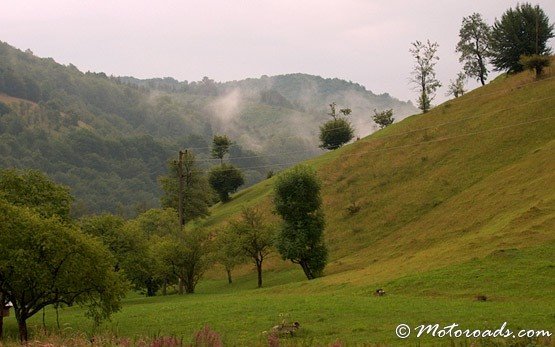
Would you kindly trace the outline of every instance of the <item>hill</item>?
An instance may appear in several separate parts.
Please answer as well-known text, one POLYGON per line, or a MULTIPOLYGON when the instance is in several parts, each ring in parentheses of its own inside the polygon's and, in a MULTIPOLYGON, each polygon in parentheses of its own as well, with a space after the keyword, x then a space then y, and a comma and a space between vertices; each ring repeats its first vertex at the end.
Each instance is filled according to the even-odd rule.
POLYGON ((310 100, 287 98, 305 93, 306 83, 298 83, 298 75, 274 77, 279 80, 280 90, 255 87, 252 80, 226 83, 218 83, 206 78, 198 82, 179 82, 171 78, 140 80, 130 77, 116 77, 94 72, 81 72, 74 65, 64 66, 49 58, 39 58, 29 50, 23 52, 0 41, 0 167, 35 168, 46 172, 58 182, 70 186, 76 199, 74 216, 107 211, 132 217, 139 210, 157 206, 160 193, 156 179, 166 172, 166 164, 181 148, 191 148, 208 168, 210 164, 209 148, 213 134, 227 133, 236 143, 231 152, 232 162, 244 169, 248 186, 263 179, 269 170, 278 170, 322 152, 316 146, 318 126, 325 118, 326 102, 336 96, 339 103, 342 94, 365 100, 357 117, 364 120, 364 127, 359 128, 361 136, 371 131, 368 115, 373 108, 390 107, 398 111, 398 119, 416 111, 410 103, 401 102, 387 95, 377 96, 356 84, 339 80, 325 80, 316 76, 302 75, 305 81, 318 81, 319 89, 325 89, 328 97, 320 99, 321 93, 314 94, 310 100))
MULTIPOLYGON (((341 273, 346 272, 354 279, 370 278, 374 281, 395 278, 401 275, 467 261, 506 249, 518 249, 545 243, 555 238, 555 196, 553 156, 555 152, 555 97, 552 93, 555 87, 553 75, 536 82, 528 72, 515 76, 502 76, 488 85, 440 105, 427 114, 415 115, 350 145, 305 162, 317 169, 323 184, 324 209, 327 222, 326 235, 331 251, 332 262, 327 271, 330 276, 322 281, 341 281, 341 273), (354 207, 355 213, 348 212, 347 207, 354 207)), ((216 206, 211 216, 204 222, 206 226, 214 226, 233 218, 243 206, 260 206, 270 211, 273 180, 267 180, 238 194, 231 203, 216 206)))
MULTIPOLYGON (((206 323, 219 332, 227 345, 265 345, 264 332, 283 319, 301 322, 301 331, 285 345, 327 345, 337 340, 352 345, 373 343, 391 345, 405 344, 462 345, 532 345, 553 343, 548 339, 463 339, 414 336, 414 329, 421 324, 458 325, 462 329, 497 329, 505 322, 514 334, 521 329, 555 331, 555 184, 555 75, 552 68, 544 79, 536 81, 530 73, 500 77, 487 85, 437 107, 427 114, 415 115, 352 144, 304 162, 317 170, 322 181, 327 243, 330 249, 330 262, 324 277, 309 281, 304 278, 301 269, 274 256, 264 270, 264 288, 256 290, 256 277, 251 265, 240 268, 233 284, 228 284, 222 270, 212 272, 199 284, 195 295, 126 299, 123 310, 101 328, 104 334, 137 338, 147 335, 182 336, 186 341, 206 323), (403 322, 413 329, 412 337, 401 341, 395 334, 395 328, 403 322), (388 295, 380 297, 372 295, 377 288, 383 288, 388 295), (475 300, 479 294, 488 298, 485 302, 475 300)), ((231 202, 213 207, 212 215, 200 223, 204 227, 218 229, 237 216, 243 206, 259 206, 270 220, 278 221, 270 210, 274 177, 236 194, 231 202)), ((60 319, 72 329, 85 332, 90 324, 82 318, 82 308, 68 308, 61 312, 60 319)), ((14 320, 7 320, 7 333, 15 336, 16 326, 14 320)), ((46 313, 47 325, 54 326, 55 312, 46 313)), ((34 317, 37 328, 41 323, 41 317, 34 317)))

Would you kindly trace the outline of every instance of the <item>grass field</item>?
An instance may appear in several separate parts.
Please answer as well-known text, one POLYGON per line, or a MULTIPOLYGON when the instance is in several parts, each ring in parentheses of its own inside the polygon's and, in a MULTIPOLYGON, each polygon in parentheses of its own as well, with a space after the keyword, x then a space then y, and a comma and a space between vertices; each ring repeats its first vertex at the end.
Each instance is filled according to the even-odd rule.
MULTIPOLYGON (((95 332, 79 308, 65 308, 59 315, 64 331, 129 336, 175 335, 190 341, 193 333, 207 324, 221 334, 226 345, 264 345, 265 339, 262 332, 279 323, 282 315, 301 324, 301 331, 287 343, 299 345, 327 345, 339 339, 347 345, 374 344, 419 344, 448 345, 454 341, 430 337, 401 339, 395 336, 395 327, 402 322, 412 326, 435 323, 442 325, 457 323, 464 329, 497 329, 506 321, 510 329, 545 329, 555 332, 555 76, 550 69, 545 79, 536 82, 530 73, 498 79, 460 98, 446 102, 424 115, 416 115, 345 147, 308 161, 318 171, 323 183, 323 198, 327 224, 325 236, 330 250, 330 260, 325 277, 306 282, 300 269, 274 256, 265 267, 263 288, 257 290, 254 270, 246 265, 238 269, 236 282, 228 286, 223 271, 211 270, 193 295, 146 298, 133 294, 126 298, 122 310, 95 332), (377 287, 387 290, 386 297, 372 296, 377 287), (348 213, 347 206, 358 206, 358 213, 348 213), (487 295, 487 302, 475 301, 477 295, 487 295)), ((271 212, 272 178, 235 195, 230 203, 213 208, 211 216, 200 223, 207 228, 216 228, 235 218, 244 206, 260 206, 270 221, 278 221, 271 212)), ((6 333, 11 336, 17 335, 15 322, 12 316, 6 320, 6 333)), ((46 313, 46 325, 53 329, 55 320, 53 310, 46 313)), ((42 318, 37 315, 31 322, 38 331, 42 318)), ((499 343, 515 345, 510 339, 499 343)), ((463 340, 462 345, 475 341, 463 340)))

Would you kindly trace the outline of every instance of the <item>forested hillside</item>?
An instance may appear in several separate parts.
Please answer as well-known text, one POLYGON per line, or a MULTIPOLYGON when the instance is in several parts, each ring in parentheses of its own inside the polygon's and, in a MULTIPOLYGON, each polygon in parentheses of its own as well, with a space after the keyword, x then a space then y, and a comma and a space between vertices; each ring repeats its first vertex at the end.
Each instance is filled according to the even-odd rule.
POLYGON ((373 109, 394 108, 397 120, 417 111, 411 104, 399 101, 386 94, 377 96, 356 83, 299 74, 221 83, 206 78, 198 82, 179 82, 171 78, 140 80, 129 77, 115 77, 93 72, 81 72, 74 65, 65 66, 57 63, 51 58, 38 58, 29 50, 24 52, 0 42, 0 167, 34 168, 44 171, 58 182, 70 186, 76 199, 73 211, 75 215, 106 211, 132 216, 138 211, 158 205, 160 193, 157 178, 167 172, 167 161, 175 156, 179 148, 192 148, 206 168, 210 165, 209 147, 214 134, 226 134, 235 142, 230 151, 231 161, 244 170, 248 186, 264 178, 269 170, 278 170, 320 153, 317 144, 318 125, 326 118, 326 105, 333 101, 353 109, 352 123, 361 137, 374 130, 369 116, 373 109))

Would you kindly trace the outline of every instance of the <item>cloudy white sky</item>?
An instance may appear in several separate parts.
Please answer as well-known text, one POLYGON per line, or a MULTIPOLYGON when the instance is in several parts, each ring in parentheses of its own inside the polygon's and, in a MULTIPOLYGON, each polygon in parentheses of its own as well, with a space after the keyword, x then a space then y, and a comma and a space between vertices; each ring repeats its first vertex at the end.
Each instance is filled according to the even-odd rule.
MULTIPOLYGON (((440 44, 437 76, 446 86, 461 68, 454 50, 462 17, 478 11, 490 24, 508 8, 516 6, 516 1, 498 0, 333 0, 200 0, 196 1, 94 0, 0 0, 0 39, 22 50, 29 48, 38 56, 51 57, 63 64, 73 63, 80 69, 116 75, 130 75, 142 78, 171 76, 179 80, 200 80, 204 75, 220 81, 298 72, 341 78, 359 83, 378 94, 386 92, 403 100, 415 100, 416 96, 407 82, 413 62, 408 50, 412 41, 429 39, 440 44)), ((555 0, 531 1, 541 6, 553 22, 555 18, 555 0)), ((438 92, 438 101, 444 99, 445 87, 438 92)))

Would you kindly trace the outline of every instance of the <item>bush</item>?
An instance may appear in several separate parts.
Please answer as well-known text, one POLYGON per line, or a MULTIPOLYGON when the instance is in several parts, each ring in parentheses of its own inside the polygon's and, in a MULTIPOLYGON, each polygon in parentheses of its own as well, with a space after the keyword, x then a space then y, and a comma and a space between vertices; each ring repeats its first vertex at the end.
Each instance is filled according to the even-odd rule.
POLYGON ((323 124, 320 128, 320 133, 319 137, 321 142, 320 148, 331 150, 337 149, 354 138, 354 130, 351 125, 346 119, 342 118, 338 118, 329 121, 323 124))
POLYGON ((536 79, 539 79, 543 73, 544 68, 550 66, 550 60, 549 56, 543 55, 539 55, 535 54, 530 56, 522 55, 519 61, 523 68, 529 70, 535 71, 536 79))
POLYGON ((209 182, 212 188, 215 190, 219 197, 221 202, 226 202, 230 200, 229 194, 235 192, 240 186, 244 184, 244 177, 240 170, 230 164, 222 164, 221 166, 217 166, 211 169, 209 176, 209 182))

